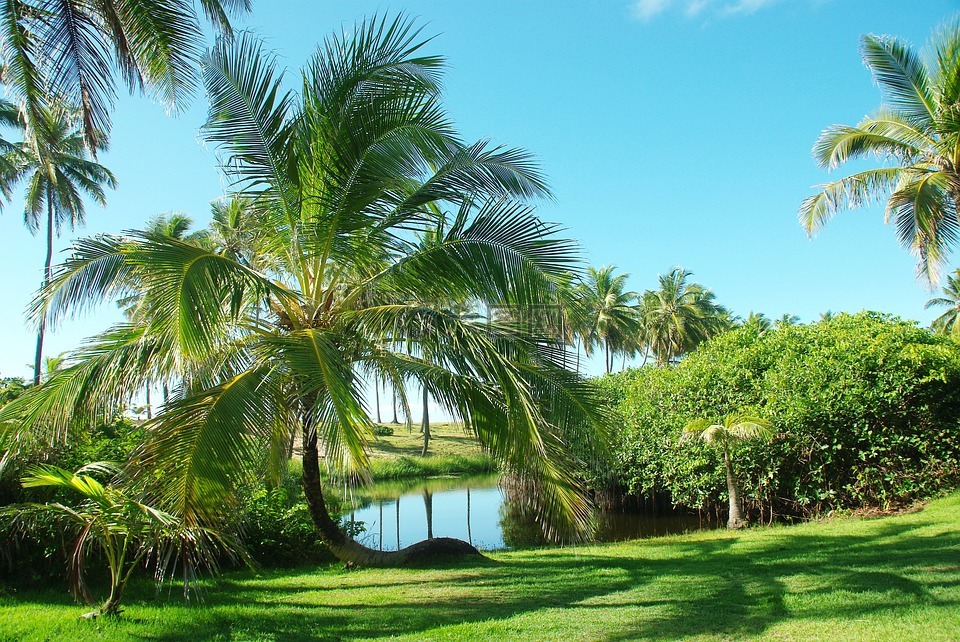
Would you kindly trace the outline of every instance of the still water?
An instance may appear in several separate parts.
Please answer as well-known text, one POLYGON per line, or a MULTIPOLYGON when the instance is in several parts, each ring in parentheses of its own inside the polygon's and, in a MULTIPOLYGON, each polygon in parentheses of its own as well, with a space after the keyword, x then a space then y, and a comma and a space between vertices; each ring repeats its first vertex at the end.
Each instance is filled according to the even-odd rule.
MULTIPOLYGON (((539 528, 519 501, 499 485, 499 477, 495 474, 478 477, 452 477, 376 484, 371 488, 354 491, 354 498, 361 506, 345 517, 363 525, 363 532, 356 536, 359 541, 375 549, 395 550, 429 537, 452 537, 467 541, 482 550, 528 547, 545 544, 539 528)), ((692 515, 651 516, 637 513, 597 512, 594 541, 616 541, 714 528, 716 524, 692 515)))

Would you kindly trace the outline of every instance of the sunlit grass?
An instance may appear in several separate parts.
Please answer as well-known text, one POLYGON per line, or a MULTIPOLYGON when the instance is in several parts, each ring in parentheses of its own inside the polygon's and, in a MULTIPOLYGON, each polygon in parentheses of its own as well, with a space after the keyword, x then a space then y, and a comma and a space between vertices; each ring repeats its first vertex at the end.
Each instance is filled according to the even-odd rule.
POLYGON ((874 520, 854 519, 757 529, 737 533, 714 531, 627 543, 493 554, 491 562, 423 569, 348 571, 339 566, 253 574, 231 574, 205 591, 205 604, 184 605, 175 592, 158 596, 145 583, 129 596, 126 613, 120 621, 78 622, 83 608, 74 604, 64 592, 18 592, 0 597, 0 639, 302 640, 395 638, 410 640, 508 639, 619 640, 637 639, 916 640, 960 640, 960 494, 933 502, 922 512, 874 520))

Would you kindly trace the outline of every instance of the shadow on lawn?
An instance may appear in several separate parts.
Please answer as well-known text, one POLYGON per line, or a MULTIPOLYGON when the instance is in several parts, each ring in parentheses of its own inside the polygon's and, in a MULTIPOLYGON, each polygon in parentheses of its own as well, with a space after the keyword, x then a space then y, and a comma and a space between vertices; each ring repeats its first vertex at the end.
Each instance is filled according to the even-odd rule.
POLYGON ((960 533, 946 533, 933 538, 912 532, 924 523, 865 523, 863 535, 820 536, 788 531, 769 542, 726 538, 669 542, 669 559, 650 559, 642 556, 657 553, 655 540, 633 550, 634 558, 594 553, 575 555, 572 551, 515 557, 502 564, 459 565, 421 575, 417 571, 333 573, 315 584, 300 571, 237 581, 227 580, 207 593, 207 604, 176 629, 146 638, 170 640, 241 636, 283 639, 368 638, 418 633, 451 624, 494 621, 546 609, 581 609, 560 621, 610 625, 596 633, 609 641, 640 638, 669 639, 705 634, 739 637, 759 634, 776 623, 791 618, 862 617, 869 613, 922 603, 949 606, 932 594, 935 589, 960 584, 960 568, 956 564, 960 533), (857 600, 824 600, 815 612, 791 611, 785 606, 785 579, 802 576, 807 594, 843 592, 859 593, 857 600), (910 578, 924 576, 923 583, 910 578))

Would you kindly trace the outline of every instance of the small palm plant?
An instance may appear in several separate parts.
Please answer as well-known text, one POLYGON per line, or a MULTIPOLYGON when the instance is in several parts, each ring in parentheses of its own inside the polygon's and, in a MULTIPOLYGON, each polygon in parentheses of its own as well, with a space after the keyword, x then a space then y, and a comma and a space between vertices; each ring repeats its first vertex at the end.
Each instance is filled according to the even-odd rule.
POLYGON ((25 488, 48 488, 64 490, 80 500, 71 505, 59 502, 31 503, 7 506, 0 513, 17 530, 30 531, 44 518, 52 518, 61 524, 73 540, 68 562, 70 588, 77 598, 89 605, 95 604, 86 580, 89 562, 98 549, 109 569, 110 591, 106 601, 96 610, 86 614, 87 618, 105 615, 119 615, 121 600, 128 580, 141 563, 152 559, 156 564, 157 579, 162 581, 175 564, 182 563, 185 578, 194 577, 197 567, 204 566, 215 571, 217 567, 216 554, 236 555, 240 547, 228 537, 205 528, 185 528, 175 516, 143 503, 130 487, 117 484, 102 484, 90 474, 114 475, 119 471, 112 463, 100 462, 86 465, 74 473, 52 465, 31 466, 21 481, 25 488))
POLYGON ((769 421, 743 413, 732 413, 727 415, 719 422, 712 422, 707 419, 697 419, 686 426, 680 441, 701 440, 712 446, 722 448, 726 473, 729 503, 728 529, 735 530, 745 526, 739 496, 739 490, 733 474, 730 451, 743 442, 758 439, 769 440, 773 434, 773 426, 769 421))

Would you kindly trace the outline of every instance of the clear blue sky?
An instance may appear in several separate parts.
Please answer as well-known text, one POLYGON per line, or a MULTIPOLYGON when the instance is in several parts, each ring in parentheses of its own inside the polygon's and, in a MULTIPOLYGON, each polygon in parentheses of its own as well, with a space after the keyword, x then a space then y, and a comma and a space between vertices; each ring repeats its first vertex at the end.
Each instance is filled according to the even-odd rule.
MULTIPOLYGON (((680 264, 717 293, 718 300, 743 316, 754 309, 775 317, 787 311, 813 321, 823 311, 881 310, 928 323, 934 315, 922 308, 930 293, 914 278, 913 259, 897 245, 878 208, 841 215, 816 240, 808 240, 795 219, 798 205, 826 175, 811 160, 810 149, 820 130, 833 123, 854 123, 879 105, 880 96, 858 54, 858 37, 865 32, 894 34, 920 45, 935 27, 960 9, 957 0, 586 0, 579 2, 515 1, 378 3, 355 0, 258 1, 245 25, 265 36, 294 72, 329 32, 376 12, 404 12, 420 18, 427 34, 437 36, 428 48, 448 58, 447 105, 467 138, 485 138, 534 151, 550 179, 556 200, 540 205, 542 218, 563 223, 593 265, 614 264, 631 275, 631 290, 654 287, 658 275, 680 264)), ((137 228, 155 213, 182 210, 204 225, 210 201, 224 192, 212 151, 201 146, 197 131, 205 116, 205 99, 198 94, 192 107, 174 120, 149 100, 124 98, 117 105, 111 150, 101 157, 120 179, 106 209, 91 207, 83 234, 137 228)), ((40 280, 44 247, 23 228, 19 193, 0 215, 0 269, 5 276, 5 304, 0 311, 0 375, 29 376, 35 339, 21 316, 40 280)), ((67 349, 119 316, 107 309, 65 327, 49 340, 48 355, 67 349)))

